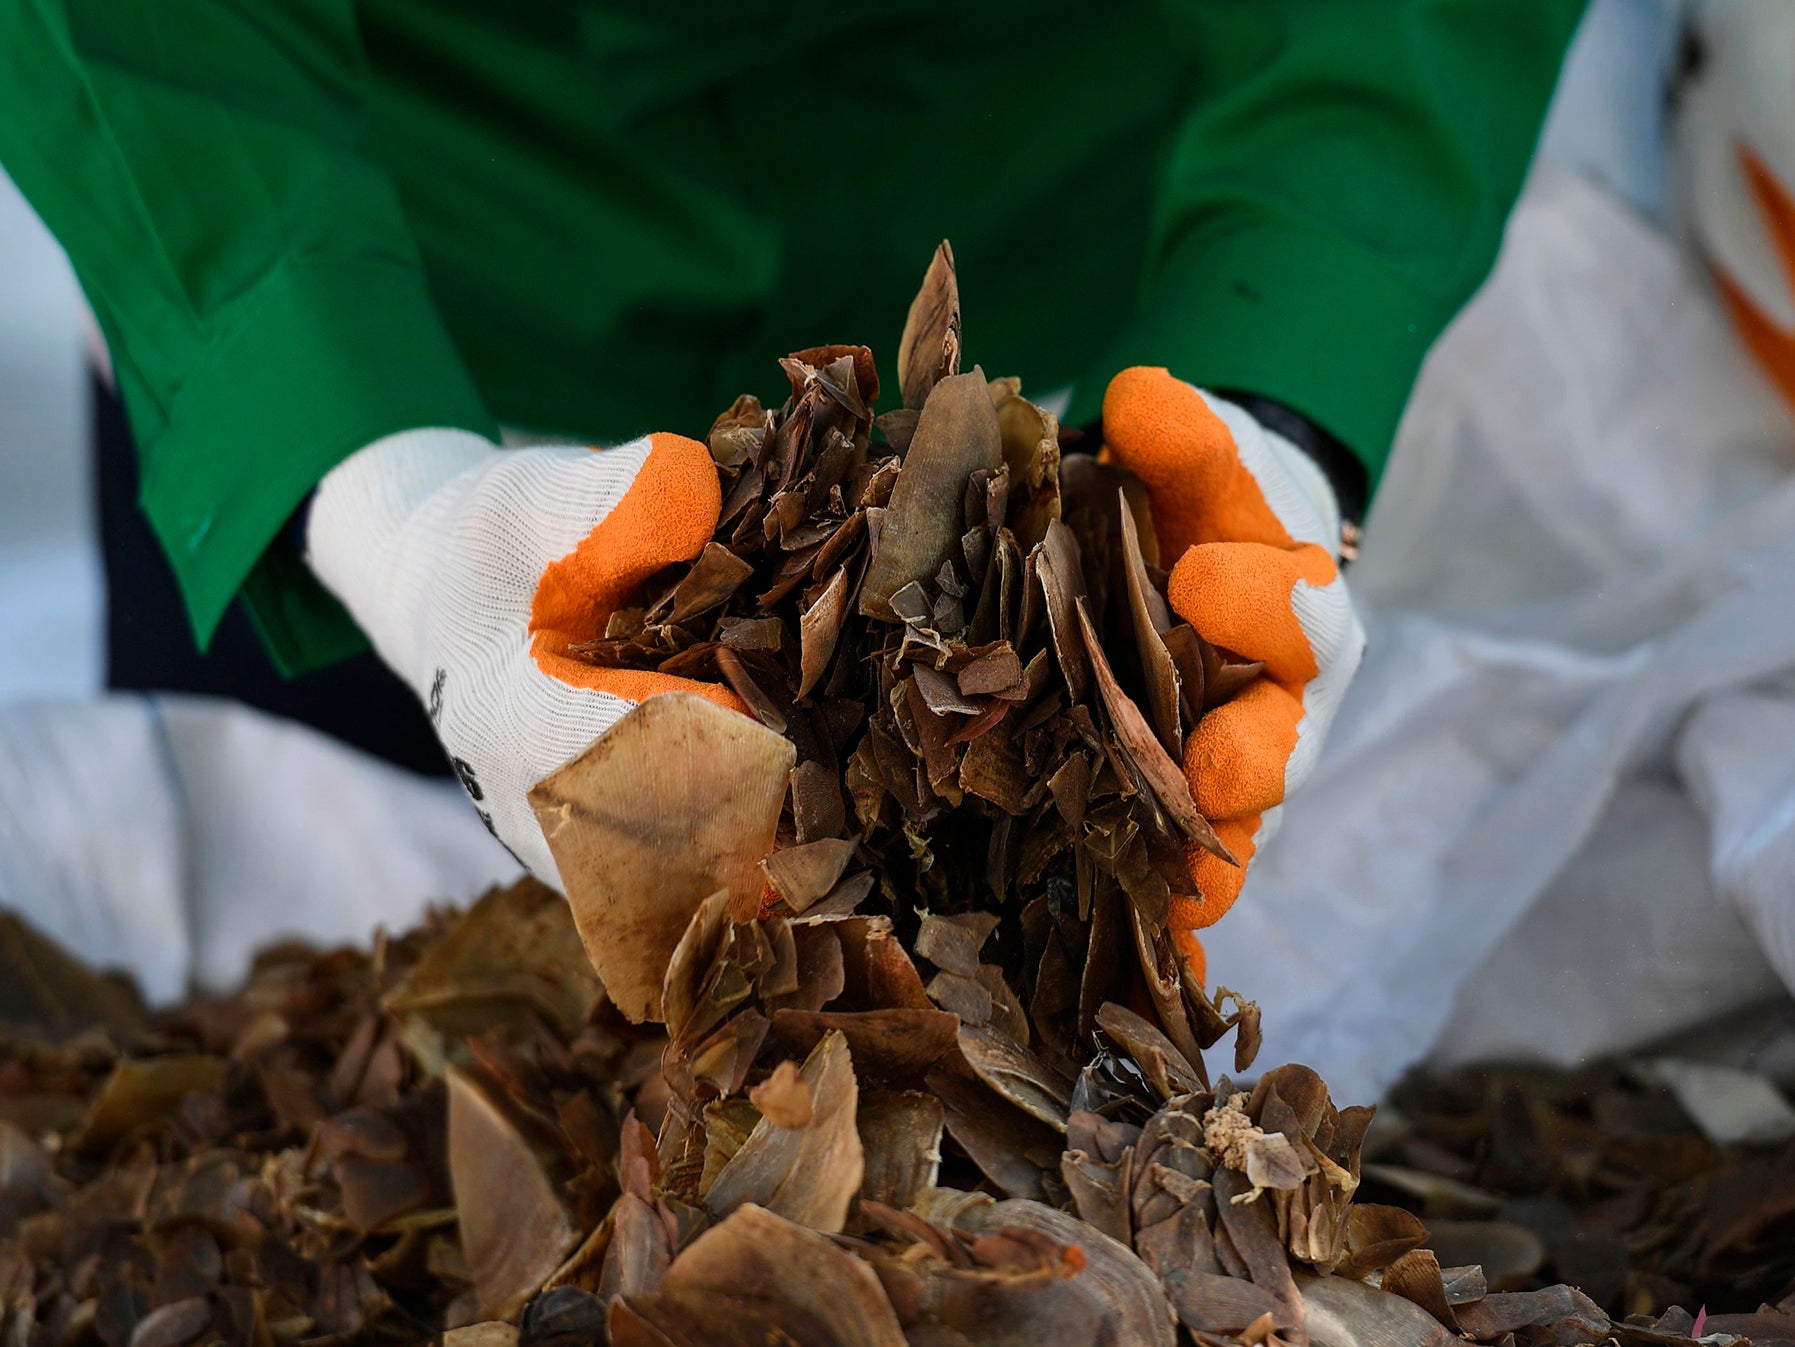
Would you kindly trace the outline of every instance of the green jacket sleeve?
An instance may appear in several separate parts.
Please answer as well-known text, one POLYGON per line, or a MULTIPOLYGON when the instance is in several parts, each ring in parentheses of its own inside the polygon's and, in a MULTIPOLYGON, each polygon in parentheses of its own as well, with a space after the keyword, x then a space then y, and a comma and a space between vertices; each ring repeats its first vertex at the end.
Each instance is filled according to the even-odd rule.
POLYGON ((1518 191, 1582 0, 1165 0, 1171 23, 1198 66, 1191 99, 1164 172, 1137 319, 1121 345, 1081 388, 1099 394, 1113 371, 1134 364, 1162 365, 1203 386, 1244 390, 1282 402, 1342 440, 1376 481, 1425 349, 1487 275, 1507 213, 1518 191))
POLYGON ((65 248, 104 331, 141 454, 142 503, 171 561, 202 645, 240 590, 280 663, 295 670, 357 649, 361 636, 290 551, 269 543, 327 469, 379 435, 423 424, 493 430, 479 396, 431 303, 418 254, 390 182, 357 151, 365 70, 351 0, 0 0, 0 161, 65 248))

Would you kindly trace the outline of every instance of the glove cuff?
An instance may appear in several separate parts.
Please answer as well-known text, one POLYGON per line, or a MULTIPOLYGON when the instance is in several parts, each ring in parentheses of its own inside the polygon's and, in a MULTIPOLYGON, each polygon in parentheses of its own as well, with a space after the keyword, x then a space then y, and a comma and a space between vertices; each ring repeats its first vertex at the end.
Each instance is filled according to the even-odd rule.
POLYGON ((486 438, 458 428, 419 428, 383 437, 348 457, 322 479, 312 500, 305 531, 305 556, 314 574, 346 607, 384 659, 422 696, 428 658, 420 646, 419 619, 431 581, 431 566, 412 555, 413 524, 446 486, 466 474, 477 474, 502 452, 486 438))

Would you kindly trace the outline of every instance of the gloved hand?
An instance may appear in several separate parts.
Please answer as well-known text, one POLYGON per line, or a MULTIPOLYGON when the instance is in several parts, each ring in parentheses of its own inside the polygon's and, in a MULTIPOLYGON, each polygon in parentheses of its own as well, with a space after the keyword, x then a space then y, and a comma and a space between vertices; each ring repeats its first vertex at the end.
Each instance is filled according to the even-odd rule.
POLYGON ((1168 604, 1207 641, 1245 660, 1264 660, 1266 675, 1203 718, 1184 746, 1184 769, 1200 809, 1242 864, 1236 868, 1194 847, 1190 855, 1200 901, 1174 900, 1173 937, 1200 982, 1204 974, 1202 947, 1191 931, 1213 924, 1232 906, 1244 881, 1246 863, 1277 829, 1283 799, 1311 775, 1324 737, 1363 652, 1364 633, 1336 564, 1341 535, 1339 509, 1323 472, 1307 455, 1234 404, 1201 392, 1160 368, 1135 367, 1116 375, 1105 394, 1103 420, 1106 444, 1115 461, 1137 474, 1149 490, 1162 561, 1170 564, 1168 604))
POLYGON ((537 877, 558 885, 558 872, 526 796, 534 783, 576 757, 643 697, 683 689, 744 710, 728 688, 650 672, 599 669, 566 654, 569 644, 602 635, 610 614, 655 570, 696 556, 713 534, 722 501, 715 468, 705 445, 677 435, 655 434, 606 451, 564 446, 506 450, 461 430, 421 429, 389 436, 356 453, 325 476, 314 498, 307 528, 307 556, 314 573, 342 601, 386 662, 420 695, 461 782, 490 829, 537 877))

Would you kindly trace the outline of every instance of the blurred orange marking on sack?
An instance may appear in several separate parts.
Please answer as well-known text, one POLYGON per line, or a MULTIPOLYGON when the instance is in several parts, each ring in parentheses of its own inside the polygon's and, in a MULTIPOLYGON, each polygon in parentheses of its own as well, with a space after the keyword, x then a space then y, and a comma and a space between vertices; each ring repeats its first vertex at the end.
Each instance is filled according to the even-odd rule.
MULTIPOLYGON (((1795 332, 1779 328, 1744 291, 1716 266, 1710 268, 1741 339, 1788 402, 1795 405, 1795 332)), ((1739 152, 1746 178, 1770 235, 1790 290, 1795 294, 1795 202, 1749 147, 1741 145, 1739 152)))

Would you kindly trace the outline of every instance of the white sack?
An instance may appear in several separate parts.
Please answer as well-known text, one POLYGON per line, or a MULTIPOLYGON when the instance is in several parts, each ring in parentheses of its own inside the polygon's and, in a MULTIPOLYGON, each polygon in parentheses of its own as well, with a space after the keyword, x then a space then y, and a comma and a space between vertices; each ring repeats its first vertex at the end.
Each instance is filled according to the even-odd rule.
POLYGON ((92 702, 26 702, 0 708, 0 902, 94 964, 130 969, 153 1002, 183 997, 191 982, 221 990, 240 982, 256 947, 292 935, 325 945, 365 942, 376 926, 400 929, 416 921, 429 901, 465 903, 487 886, 517 876, 518 863, 484 831, 457 786, 402 771, 298 725, 226 701, 192 697, 116 695, 92 702))
POLYGON ((1264 1006, 1265 1061, 1304 1060, 1321 1070, 1342 1100, 1371 1099, 1430 1048, 1460 1004, 1436 1052, 1446 1060, 1490 1052, 1565 1061, 1623 1047, 1774 991, 1770 967, 1795 986, 1791 845, 1737 844, 1732 870, 1714 878, 1695 812, 1732 804, 1732 827, 1788 832, 1795 803, 1790 725, 1737 700, 1741 689, 1795 665, 1795 426, 1735 345, 1709 296, 1663 237, 1582 178, 1545 171, 1516 208, 1494 276, 1428 356, 1351 580, 1367 611, 1371 644, 1315 779, 1289 803, 1285 831, 1256 866, 1235 909, 1208 936, 1212 976, 1253 993, 1264 1006), (1680 745, 1719 782, 1750 771, 1782 792, 1774 801, 1712 784, 1691 799, 1675 781, 1672 759, 1680 745), (1684 719, 1723 704, 1745 719, 1720 745, 1684 719), (1590 962, 1604 949, 1600 996, 1589 995, 1590 962))
MULTIPOLYGON (((1707 815, 1710 827, 1708 860, 1717 889, 1738 910, 1769 962, 1795 987, 1795 781, 1795 684, 1785 682, 1781 688, 1749 689, 1707 700, 1692 718, 1677 744, 1677 764, 1691 795, 1707 815)), ((1717 963, 1711 971, 1717 979, 1728 978, 1732 972, 1717 963)))

